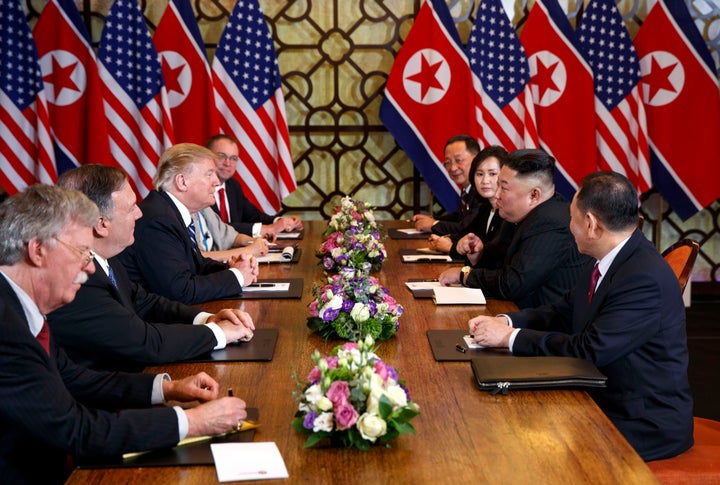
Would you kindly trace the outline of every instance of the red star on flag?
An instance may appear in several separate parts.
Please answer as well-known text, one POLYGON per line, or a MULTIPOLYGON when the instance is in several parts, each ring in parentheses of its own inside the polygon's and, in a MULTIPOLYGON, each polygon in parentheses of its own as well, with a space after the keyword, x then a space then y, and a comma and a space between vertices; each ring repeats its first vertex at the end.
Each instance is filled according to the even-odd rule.
POLYGON ((421 86, 421 99, 424 99, 430 88, 443 89, 442 85, 438 80, 436 74, 441 66, 443 61, 439 61, 431 65, 423 54, 421 57, 421 70, 415 74, 408 77, 405 79, 419 83, 421 86))

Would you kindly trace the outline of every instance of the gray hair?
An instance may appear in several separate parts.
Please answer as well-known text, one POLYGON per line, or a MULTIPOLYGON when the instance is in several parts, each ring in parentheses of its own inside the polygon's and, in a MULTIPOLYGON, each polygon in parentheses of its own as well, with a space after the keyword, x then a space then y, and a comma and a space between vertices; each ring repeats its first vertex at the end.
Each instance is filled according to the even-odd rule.
POLYGON ((27 243, 34 238, 47 242, 58 235, 68 224, 72 222, 92 228, 100 218, 97 206, 83 194, 77 191, 55 186, 37 184, 29 187, 24 191, 5 200, 0 206, 0 265, 13 265, 25 258, 27 243))
POLYGON ((168 191, 172 186, 173 181, 176 175, 181 174, 187 174, 192 165, 204 159, 209 159, 215 162, 218 160, 218 156, 212 151, 207 148, 191 143, 180 143, 169 148, 162 154, 158 163, 157 171, 153 179, 153 184, 155 189, 168 191))

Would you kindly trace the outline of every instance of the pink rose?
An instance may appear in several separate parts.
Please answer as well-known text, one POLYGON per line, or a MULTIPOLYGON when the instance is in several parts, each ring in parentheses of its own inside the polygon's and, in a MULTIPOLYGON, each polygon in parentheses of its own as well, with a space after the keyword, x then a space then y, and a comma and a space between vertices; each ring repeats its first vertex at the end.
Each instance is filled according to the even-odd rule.
POLYGON ((383 361, 375 361, 374 365, 374 369, 375 373, 381 377, 383 381, 386 381, 388 377, 388 371, 386 365, 383 361))
POLYGON ((334 381, 330 386, 326 393, 326 397, 331 401, 336 408, 347 403, 350 395, 349 386, 346 381, 334 381))
POLYGON ((324 358, 328 366, 328 369, 333 369, 337 368, 338 361, 338 357, 336 356, 326 356, 324 358))
POLYGON ((311 371, 308 376, 307 380, 311 382, 313 382, 318 381, 321 377, 321 372, 317 366, 311 370, 311 371))
POLYGON ((317 300, 313 300, 308 306, 309 310, 309 316, 312 317, 317 317, 319 316, 318 309, 318 304, 319 304, 317 300))
POLYGON ((357 343, 351 342, 347 342, 343 345, 342 350, 347 351, 357 350, 359 348, 358 347, 357 343))
POLYGON ((354 407, 348 403, 336 407, 334 410, 335 418, 335 422, 338 430, 343 430, 347 429, 351 427, 355 424, 357 420, 358 414, 354 407))

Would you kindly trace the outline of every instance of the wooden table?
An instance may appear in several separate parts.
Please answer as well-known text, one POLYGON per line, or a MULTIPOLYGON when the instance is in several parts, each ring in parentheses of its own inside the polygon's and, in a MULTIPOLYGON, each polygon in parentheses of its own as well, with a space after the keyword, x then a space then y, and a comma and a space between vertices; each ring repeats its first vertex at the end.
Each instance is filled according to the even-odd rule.
MULTIPOLYGON (((300 261, 296 264, 262 265, 260 278, 303 277, 305 281, 302 300, 258 300, 213 302, 203 305, 210 311, 233 305, 250 313, 257 327, 276 327, 281 329, 272 362, 175 364, 146 369, 150 372, 168 371, 175 379, 203 371, 217 378, 223 390, 230 387, 252 407, 259 408, 261 425, 254 441, 275 441, 284 459, 292 483, 330 484, 431 483, 658 483, 646 465, 586 393, 579 391, 514 391, 508 395, 491 395, 476 388, 468 362, 435 362, 426 337, 426 329, 465 329, 469 318, 480 313, 494 314, 514 309, 514 304, 490 299, 486 306, 435 306, 431 299, 414 299, 403 283, 409 278, 435 277, 451 264, 401 263, 398 248, 427 246, 423 240, 386 240, 388 259, 377 276, 404 307, 400 330, 392 340, 382 343, 377 354, 395 367, 407 384, 413 400, 419 404, 422 413, 412 421, 418 433, 414 436, 406 435, 393 442, 391 448, 375 447, 369 452, 332 448, 303 449, 306 436, 297 434, 289 425, 295 412, 293 370, 303 379, 312 368, 311 353, 316 348, 327 354, 339 341, 324 341, 308 331, 305 323, 314 281, 321 281, 322 276, 314 251, 327 224, 322 221, 307 222, 300 261)), ((214 466, 188 467, 75 470, 67 484, 218 483, 214 466)), ((384 225, 398 227, 396 221, 384 225)))

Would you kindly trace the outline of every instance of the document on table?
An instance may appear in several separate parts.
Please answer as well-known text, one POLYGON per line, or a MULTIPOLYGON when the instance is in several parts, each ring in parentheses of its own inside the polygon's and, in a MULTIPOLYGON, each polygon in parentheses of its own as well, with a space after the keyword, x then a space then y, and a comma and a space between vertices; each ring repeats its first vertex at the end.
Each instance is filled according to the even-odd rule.
POLYGON ((427 234, 429 233, 413 228, 403 228, 401 229, 397 229, 399 232, 410 235, 427 234))
POLYGON ((467 305, 474 304, 486 304, 486 300, 481 289, 477 288, 458 287, 452 286, 450 287, 438 286, 433 288, 434 293, 433 298, 436 304, 463 304, 467 305))
POLYGON ((280 232, 276 234, 277 239, 300 239, 302 234, 300 231, 295 231, 293 232, 280 232))
POLYGON ((225 443, 211 444, 211 449, 219 482, 282 478, 289 478, 288 472, 279 450, 274 442, 249 442, 247 443, 225 443))
POLYGON ((289 290, 290 286, 290 282, 264 283, 260 282, 258 283, 254 283, 250 285, 243 288, 243 293, 249 293, 261 291, 262 292, 285 292, 289 290))
POLYGON ((418 253, 429 254, 437 255, 444 254, 443 252, 439 251, 426 247, 422 248, 419 248, 416 250, 418 253))
POLYGON ((452 262, 451 256, 447 255, 421 254, 411 255, 413 254, 402 254, 402 262, 427 262, 431 261, 448 262, 452 262))

